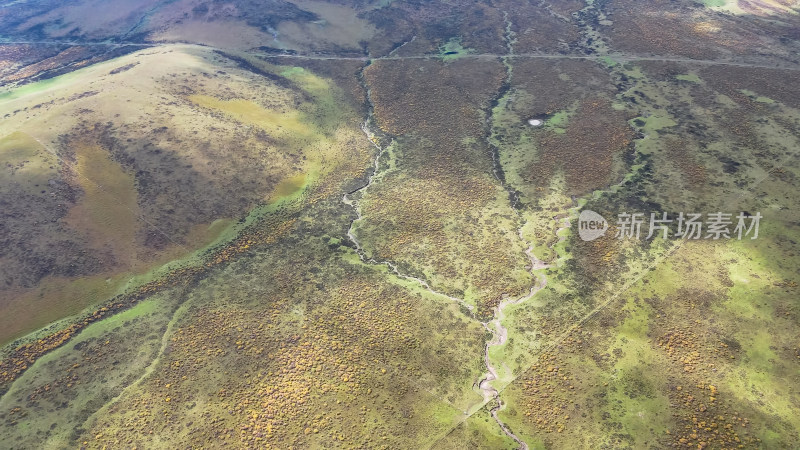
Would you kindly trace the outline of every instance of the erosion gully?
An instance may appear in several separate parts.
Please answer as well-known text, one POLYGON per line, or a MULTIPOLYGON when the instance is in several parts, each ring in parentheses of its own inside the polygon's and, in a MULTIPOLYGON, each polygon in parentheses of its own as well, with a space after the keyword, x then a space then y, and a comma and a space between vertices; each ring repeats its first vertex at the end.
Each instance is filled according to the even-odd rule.
POLYGON ((362 69, 359 76, 361 84, 366 94, 368 110, 366 119, 361 127, 368 140, 374 145, 377 150, 372 169, 364 185, 343 195, 342 202, 354 209, 356 216, 351 222, 347 232, 348 239, 354 244, 357 253, 362 262, 377 265, 385 265, 397 276, 403 279, 411 281, 419 285, 426 290, 436 295, 450 299, 464 307, 472 313, 475 308, 462 299, 434 290, 425 279, 401 272, 397 265, 390 261, 368 258, 353 229, 354 224, 363 218, 358 200, 354 200, 350 196, 366 191, 375 181, 379 173, 380 162, 388 146, 381 146, 376 138, 376 133, 372 131, 371 125, 374 121, 374 112, 371 94, 364 77, 364 72, 371 62, 368 62, 362 69))
MULTIPOLYGON (((492 320, 487 323, 483 323, 484 328, 492 334, 492 338, 486 342, 484 349, 484 363, 488 373, 477 383, 483 397, 484 404, 494 401, 494 405, 490 408, 490 414, 504 433, 518 444, 520 449, 528 450, 528 445, 509 428, 499 417, 498 413, 504 406, 498 390, 492 386, 492 382, 498 380, 497 370, 492 364, 489 351, 492 347, 505 345, 509 332, 502 324, 505 308, 510 305, 521 303, 530 300, 540 290, 546 286, 546 279, 543 273, 538 279, 536 271, 550 267, 533 255, 533 246, 529 246, 525 252, 530 260, 530 271, 533 276, 534 281, 528 294, 516 299, 504 299, 494 308, 492 320)), ((520 193, 507 183, 504 170, 500 161, 500 148, 493 140, 493 112, 503 99, 512 94, 512 73, 513 67, 511 58, 514 53, 515 34, 508 13, 504 11, 503 15, 506 26, 504 36, 507 56, 500 59, 506 70, 505 78, 499 90, 487 109, 485 115, 485 130, 484 135, 486 144, 489 149, 495 178, 507 193, 510 206, 516 210, 521 209, 520 198, 520 193)), ((522 233, 523 222, 518 229, 519 238, 526 243, 522 233)))
MULTIPOLYGON (((398 277, 415 283, 431 293, 451 300, 466 308, 474 317, 474 306, 459 298, 434 290, 426 280, 402 272, 394 262, 368 257, 354 231, 354 223, 363 219, 361 208, 357 196, 362 195, 379 178, 381 161, 389 145, 382 145, 377 138, 377 131, 373 131, 374 119, 374 105, 369 87, 364 76, 365 71, 373 61, 369 59, 359 74, 360 83, 366 93, 367 105, 367 116, 362 126, 362 130, 368 140, 374 145, 376 152, 372 167, 365 183, 361 186, 343 195, 341 202, 354 209, 356 216, 351 222, 347 232, 347 238, 351 241, 360 260, 367 264, 386 266, 398 277)), ((495 308, 492 320, 482 324, 493 337, 485 344, 483 356, 486 372, 476 384, 483 398, 483 405, 494 401, 495 405, 491 408, 490 413, 504 433, 516 442, 521 449, 528 450, 527 444, 510 430, 497 415, 504 406, 499 396, 499 391, 492 386, 492 382, 498 379, 498 374, 490 359, 490 351, 492 347, 505 345, 509 332, 502 324, 506 307, 528 301, 547 285, 547 280, 544 274, 538 273, 543 269, 551 267, 533 254, 533 245, 524 250, 530 261, 530 270, 535 280, 528 293, 520 298, 503 299, 495 308)), ((487 112, 486 121, 486 139, 493 165, 493 174, 508 193, 511 206, 519 209, 519 193, 506 183, 504 173, 499 160, 499 150, 491 140, 491 118, 492 110, 504 96, 510 93, 511 64, 507 58, 502 58, 507 70, 506 79, 487 112)), ((506 37, 509 54, 513 54, 513 45, 514 35, 508 22, 506 37)), ((568 217, 563 219, 562 226, 557 229, 556 234, 571 225, 568 217)), ((525 241, 521 225, 517 232, 521 240, 525 241)), ((552 246, 564 240, 560 238, 552 246)))

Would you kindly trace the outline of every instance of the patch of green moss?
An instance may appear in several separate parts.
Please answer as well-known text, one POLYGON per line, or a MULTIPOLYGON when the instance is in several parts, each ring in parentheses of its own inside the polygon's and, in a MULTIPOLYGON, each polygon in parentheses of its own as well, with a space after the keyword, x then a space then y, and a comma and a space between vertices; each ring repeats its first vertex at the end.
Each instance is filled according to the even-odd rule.
POLYGON ((462 46, 462 37, 453 37, 443 44, 439 46, 439 55, 443 61, 448 62, 458 59, 470 54, 475 53, 475 50, 470 48, 466 48, 462 46))

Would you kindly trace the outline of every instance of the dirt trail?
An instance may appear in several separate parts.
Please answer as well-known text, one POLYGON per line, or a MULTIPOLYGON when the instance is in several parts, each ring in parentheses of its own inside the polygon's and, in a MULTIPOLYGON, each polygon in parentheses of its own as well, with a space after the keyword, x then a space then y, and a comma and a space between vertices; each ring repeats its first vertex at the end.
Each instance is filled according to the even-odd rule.
MULTIPOLYGON (((800 71, 800 66, 794 65, 777 65, 752 63, 737 61, 714 60, 673 57, 632 55, 617 53, 602 56, 598 55, 590 55, 550 53, 473 53, 462 55, 461 58, 484 59, 510 58, 529 59, 578 59, 600 61, 610 60, 619 63, 624 63, 645 61, 668 62, 702 65, 716 65, 749 68, 796 71, 800 71)), ((0 40, 0 45, 26 44, 43 45, 88 46, 122 47, 133 46, 145 48, 168 46, 200 47, 228 51, 209 45, 175 42, 156 42, 152 43, 132 42, 90 41, 30 40, 0 40)), ((268 56, 292 59, 321 60, 339 60, 368 62, 378 60, 412 60, 441 59, 442 55, 436 54, 410 55, 402 56, 389 55, 381 57, 359 56, 343 56, 320 54, 271 54, 268 56)))

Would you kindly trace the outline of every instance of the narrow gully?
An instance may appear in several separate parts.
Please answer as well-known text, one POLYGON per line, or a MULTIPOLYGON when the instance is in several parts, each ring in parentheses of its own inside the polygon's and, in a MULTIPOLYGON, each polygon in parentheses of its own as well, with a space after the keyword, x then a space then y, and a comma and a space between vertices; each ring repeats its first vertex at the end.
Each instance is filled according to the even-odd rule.
POLYGON ((348 239, 352 242, 361 261, 368 264, 387 266, 398 277, 414 282, 432 294, 447 298, 465 308, 474 316, 474 307, 462 299, 434 290, 426 280, 401 272, 394 262, 383 260, 378 260, 368 257, 353 230, 354 224, 363 218, 359 201, 350 197, 355 194, 364 192, 372 185, 379 173, 380 161, 386 151, 386 146, 382 146, 377 138, 377 134, 372 131, 371 125, 374 121, 374 106, 371 96, 371 92, 364 76, 364 72, 372 62, 371 59, 362 69, 359 75, 359 80, 366 94, 367 106, 367 116, 361 128, 367 138, 377 150, 371 173, 367 176, 367 182, 362 186, 343 195, 341 202, 352 208, 357 216, 351 221, 346 234, 348 239))

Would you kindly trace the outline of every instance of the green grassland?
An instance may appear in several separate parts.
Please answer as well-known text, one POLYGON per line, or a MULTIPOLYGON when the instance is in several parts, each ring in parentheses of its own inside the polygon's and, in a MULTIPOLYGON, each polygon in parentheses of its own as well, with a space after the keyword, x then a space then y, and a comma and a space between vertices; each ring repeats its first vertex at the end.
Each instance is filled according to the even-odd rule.
POLYGON ((472 76, 465 76, 465 71, 477 67, 475 62, 449 62, 425 61, 420 72, 415 65, 404 62, 381 63, 370 66, 366 74, 373 90, 377 123, 384 132, 396 139, 386 163, 388 168, 361 196, 363 220, 356 223, 355 231, 370 256, 378 260, 390 260, 411 273, 428 279, 434 288, 463 299, 476 306, 481 317, 490 316, 492 307, 505 295, 515 297, 522 296, 533 279, 526 267, 525 247, 518 237, 518 217, 507 201, 508 194, 493 175, 489 150, 481 137, 480 108, 487 108, 490 101, 485 83, 496 79, 500 65, 489 67, 472 76), (486 90, 483 102, 470 104, 464 99, 451 95, 459 84, 468 88, 486 90), (404 84, 408 78, 418 79, 425 88, 419 92, 404 91, 404 84), (460 110, 471 111, 463 117, 452 112, 460 110), (419 131, 411 132, 415 123, 420 123, 419 131), (399 95, 402 101, 393 101, 399 95))
POLYGON ((128 310, 88 327, 75 340, 38 360, 37 365, 25 373, 3 398, 0 408, 3 412, 3 436, 24 448, 37 447, 60 448, 69 447, 85 421, 101 406, 117 396, 140 376, 159 350, 167 325, 182 297, 179 291, 171 291, 153 297, 128 310))
POLYGON ((155 439, 167 445, 189 442, 199 445, 219 438, 243 445, 272 445, 313 446, 337 441, 346 446, 358 442, 392 446, 416 446, 450 426, 477 397, 468 386, 482 371, 480 352, 485 334, 477 322, 462 314, 452 300, 413 293, 388 280, 391 275, 355 261, 348 246, 332 246, 317 235, 339 218, 341 203, 328 201, 315 208, 313 218, 300 211, 296 229, 290 232, 300 240, 293 244, 283 241, 259 249, 246 258, 211 273, 186 294, 186 310, 174 325, 167 348, 146 380, 131 387, 104 413, 88 424, 84 438, 92 446, 114 445, 117 440, 143 445, 155 439), (186 424, 201 416, 204 421, 177 434, 170 431, 177 423, 186 424), (155 422, 147 418, 164 414, 166 419, 155 422), (256 281, 263 277, 276 281, 267 285, 256 281), (292 419, 307 416, 307 421, 292 419))
MULTIPOLYGON (((278 199, 331 174, 354 177, 369 157, 367 143, 352 144, 362 136, 357 128, 341 127, 343 110, 336 107, 338 94, 324 80, 301 70, 288 73, 296 91, 254 79, 257 75, 236 68, 233 62, 197 48, 185 46, 129 55, 50 80, 10 91, 3 108, 22 110, 28 106, 46 104, 23 115, 20 111, 0 125, 3 155, 11 165, 3 173, 3 197, 10 203, 8 229, 15 249, 5 255, 4 278, 9 288, 4 293, 4 302, 31 320, 8 323, 0 340, 6 342, 59 318, 100 302, 168 262, 213 244, 222 230, 219 224, 244 216, 259 205, 278 199), (199 73, 220 62, 237 77, 196 82, 199 73), (144 114, 146 104, 158 105, 157 95, 169 96, 169 105, 144 114), (142 60, 149 62, 110 76, 112 68, 142 60), (42 261, 54 261, 50 277, 31 278, 42 271, 42 261), (343 165, 345 146, 363 152, 343 165), (227 100, 203 94, 203 88, 217 93, 224 83, 227 100), (103 125, 90 125, 105 117, 125 117, 103 125), (142 96, 143 83, 153 83, 157 90, 142 96), (25 216, 15 216, 13 211, 34 205, 25 216), (89 284, 98 295, 77 294, 89 284), (294 103, 297 95, 306 95, 307 102, 294 103), (182 75, 182 83, 166 82, 182 75), (249 93, 258 91, 262 97, 252 98, 249 93), (181 88, 197 92, 188 96, 181 88), (39 300, 32 310, 31 299, 39 300)), ((285 73, 289 68, 264 65, 266 69, 285 73)))
MULTIPOLYGON (((536 254, 556 263, 547 271, 549 283, 530 303, 507 308, 505 323, 514 339, 494 350, 493 358, 509 365, 508 386, 500 395, 509 406, 499 412, 502 421, 533 448, 571 448, 597 445, 618 448, 658 447, 672 444, 719 447, 733 445, 783 447, 797 440, 797 402, 785 388, 797 384, 797 356, 792 354, 796 307, 793 277, 785 272, 796 256, 793 250, 778 251, 776 242, 791 239, 791 214, 796 202, 787 190, 796 173, 795 109, 786 104, 773 104, 755 90, 737 88, 734 76, 710 86, 697 71, 667 79, 666 74, 690 72, 678 65, 646 63, 644 68, 629 64, 608 66, 609 75, 622 81, 616 103, 638 114, 629 123, 638 133, 622 184, 592 196, 585 206, 610 217, 621 211, 686 211, 690 210, 769 211, 770 223, 758 240, 695 243, 614 245, 613 239, 588 245, 569 234, 565 242, 568 258, 559 259, 546 246, 536 247, 536 254), (779 252, 762 261, 763 250, 779 252)), ((547 130, 507 124, 517 119, 504 108, 495 113, 497 137, 504 142, 506 174, 521 173, 536 157, 526 157, 518 148, 538 153, 535 137, 547 130)), ((535 189, 521 183, 517 189, 537 201, 526 215, 531 240, 538 230, 554 228, 553 217, 575 211, 569 202, 556 201, 566 190, 561 172, 554 171, 549 186, 535 189)), ((507 178, 519 184, 523 178, 507 178)))
POLYGON ((454 60, 465 56, 474 53, 474 49, 464 48, 462 45, 462 38, 451 38, 444 44, 439 47, 439 53, 442 60, 446 62, 454 60))
MULTIPOLYGON (((483 370, 481 352, 486 334, 478 321, 467 315, 449 298, 416 287, 377 266, 362 263, 343 239, 330 237, 331 230, 345 230, 354 211, 341 202, 342 186, 369 165, 368 140, 355 145, 348 128, 359 123, 309 109, 295 116, 283 115, 280 119, 294 121, 282 125, 305 128, 306 134, 289 133, 281 140, 281 130, 270 129, 279 141, 275 148, 308 151, 301 176, 289 174, 265 198, 271 202, 255 208, 239 222, 219 231, 206 250, 169 264, 143 279, 156 281, 186 267, 202 267, 202 277, 190 277, 178 288, 160 290, 131 308, 83 328, 70 342, 36 361, 3 397, 3 433, 55 446, 177 445, 192 441, 197 445, 228 439, 241 445, 291 443, 299 447, 333 442, 412 447, 421 445, 450 427, 481 398, 471 387, 483 370), (85 358, 93 363, 73 366, 80 357, 75 346, 93 350, 85 358), (231 251, 250 255, 229 262, 231 251), (50 381, 66 370, 71 379, 50 381), (302 415, 307 421, 289 420, 302 415)), ((245 101, 193 98, 201 107, 217 110, 235 119, 264 128, 281 126, 265 111, 245 101)), ((332 91, 323 85, 324 80, 300 69, 281 72, 319 98, 323 110, 332 91)))
MULTIPOLYGON (((142 11, 126 3, 112 26, 95 17, 70 33, 75 40, 125 36, 154 46, 120 56, 109 54, 49 80, 21 77, 36 65, 0 74, 17 83, 0 86, 0 186, 7 251, 0 255, 0 396, 0 441, 24 448, 520 448, 519 439, 532 449, 615 448, 794 448, 800 441, 800 329, 797 180, 800 175, 800 85, 793 65, 796 44, 778 39, 798 24, 788 5, 702 2, 567 1, 542 5, 505 1, 467 6, 437 2, 378 1, 349 6, 302 0, 263 5, 240 0, 231 8, 208 2, 167 2, 142 11), (759 239, 616 240, 617 213, 761 212, 759 239), (582 208, 598 212, 612 224, 605 237, 589 242, 579 239, 576 222, 582 208), (484 389, 489 364, 498 376, 484 389)), ((27 40, 58 39, 87 4, 80 2, 56 21, 31 4, 32 27, 12 3, 0 22, 27 40)))

